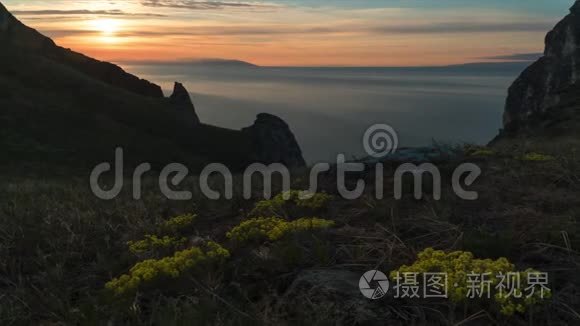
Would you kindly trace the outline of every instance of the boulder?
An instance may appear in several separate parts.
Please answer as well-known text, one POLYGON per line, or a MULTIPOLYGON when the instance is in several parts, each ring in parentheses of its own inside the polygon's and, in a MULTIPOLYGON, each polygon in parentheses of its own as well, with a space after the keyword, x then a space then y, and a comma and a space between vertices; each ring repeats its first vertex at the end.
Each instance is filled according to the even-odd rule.
POLYGON ((262 113, 257 116, 256 121, 252 126, 242 129, 242 132, 248 134, 251 138, 255 147, 254 153, 255 161, 260 162, 265 164, 278 163, 284 164, 288 168, 298 168, 306 166, 301 150, 294 135, 285 121, 278 117, 267 113, 262 113))
POLYGON ((369 325, 400 325, 399 316, 393 314, 389 308, 392 299, 387 296, 379 300, 371 300, 364 297, 359 288, 359 280, 363 274, 344 270, 322 269, 313 269, 300 272, 287 290, 284 296, 294 308, 304 314, 311 313, 313 322, 317 324, 326 321, 315 319, 331 316, 336 324, 369 325))

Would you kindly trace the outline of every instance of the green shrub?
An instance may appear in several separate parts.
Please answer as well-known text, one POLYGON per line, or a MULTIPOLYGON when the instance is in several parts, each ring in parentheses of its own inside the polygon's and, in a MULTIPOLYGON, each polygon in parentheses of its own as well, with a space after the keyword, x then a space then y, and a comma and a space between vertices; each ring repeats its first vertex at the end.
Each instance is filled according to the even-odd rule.
POLYGON ((163 229, 172 232, 178 232, 187 229, 192 226, 197 216, 198 215, 192 214, 187 214, 185 215, 181 215, 170 219, 162 223, 161 226, 163 229))
POLYGON ((127 243, 129 247, 129 251, 135 254, 142 254, 144 253, 162 249, 175 249, 186 244, 188 238, 179 238, 167 236, 161 237, 161 238, 155 235, 146 235, 143 240, 135 241, 130 241, 127 243))
POLYGON ((520 157, 520 160, 524 161, 537 162, 546 162, 555 160, 555 157, 549 155, 533 152, 532 153, 528 153, 520 157))
POLYGON ((176 252, 173 256, 160 259, 151 259, 140 262, 133 266, 128 273, 112 280, 106 284, 106 288, 118 296, 123 296, 133 294, 141 288, 149 284, 166 279, 175 279, 193 270, 203 264, 215 262, 221 262, 230 256, 229 251, 218 244, 213 242, 207 242, 203 248, 199 247, 194 247, 182 251, 176 252))
POLYGON ((472 156, 491 156, 495 155, 495 151, 488 149, 481 149, 469 154, 472 156))
POLYGON ((540 273, 530 269, 523 271, 516 271, 514 266, 505 258, 500 258, 496 260, 486 259, 474 259, 473 254, 469 252, 459 251, 448 253, 428 248, 418 254, 418 259, 410 266, 405 265, 394 271, 389 275, 394 279, 404 273, 446 273, 449 292, 449 299, 453 302, 462 302, 466 300, 469 289, 468 274, 480 274, 489 273, 491 282, 489 290, 491 296, 499 306, 500 312, 505 315, 511 315, 516 312, 524 313, 528 307, 550 297, 551 293, 548 289, 544 289, 544 298, 541 298, 540 288, 529 298, 524 295, 519 298, 500 291, 496 288, 500 281, 497 275, 508 275, 508 273, 517 273, 521 281, 521 288, 516 290, 518 296, 522 294, 522 289, 528 288, 527 276, 540 273))
POLYGON ((497 153, 493 150, 487 147, 474 145, 465 145, 464 150, 465 154, 471 156, 492 156, 496 154, 497 153))
POLYGON ((250 216, 282 216, 286 215, 285 210, 292 207, 312 210, 314 211, 323 209, 327 207, 328 203, 333 197, 325 193, 308 193, 303 191, 291 190, 280 194, 269 200, 265 200, 258 202, 250 213, 250 216))
POLYGON ((269 218, 255 218, 244 221, 226 234, 228 238, 241 243, 249 242, 274 241, 278 240, 289 234, 311 230, 331 228, 334 224, 333 221, 316 218, 302 218, 291 222, 275 217, 269 218))

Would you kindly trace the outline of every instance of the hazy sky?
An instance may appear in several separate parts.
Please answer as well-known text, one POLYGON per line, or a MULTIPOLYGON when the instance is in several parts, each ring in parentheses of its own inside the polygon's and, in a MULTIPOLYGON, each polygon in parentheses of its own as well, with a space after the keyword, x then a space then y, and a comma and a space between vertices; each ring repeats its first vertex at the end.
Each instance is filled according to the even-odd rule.
POLYGON ((568 12, 573 0, 278 0, 260 1, 144 0, 105 1, 101 0, 3 0, 3 4, 25 23, 54 38, 59 44, 104 60, 115 61, 140 60, 178 60, 202 58, 221 58, 245 60, 260 65, 329 66, 388 66, 435 65, 482 61, 491 57, 515 54, 542 52, 545 33, 568 12))

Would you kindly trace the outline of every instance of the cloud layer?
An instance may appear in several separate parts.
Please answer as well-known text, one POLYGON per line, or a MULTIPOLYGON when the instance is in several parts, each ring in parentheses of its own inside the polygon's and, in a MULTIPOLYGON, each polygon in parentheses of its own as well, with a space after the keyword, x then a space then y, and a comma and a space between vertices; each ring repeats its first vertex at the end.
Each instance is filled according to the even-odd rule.
POLYGON ((543 56, 543 53, 517 53, 519 54, 506 55, 494 56, 486 58, 487 59, 493 60, 510 61, 534 61, 538 59, 543 56))
POLYGON ((36 16, 59 15, 89 15, 112 16, 131 16, 135 17, 139 16, 144 17, 166 17, 166 15, 159 14, 145 13, 128 13, 121 10, 116 9, 110 10, 96 10, 79 9, 75 10, 15 10, 11 12, 17 16, 36 16))
POLYGON ((173 8, 197 10, 212 10, 233 8, 250 9, 262 9, 275 7, 276 5, 257 2, 227 1, 210 1, 188 0, 142 0, 141 5, 149 7, 158 7, 173 8))
POLYGON ((19 4, 13 12, 26 23, 54 38, 58 43, 104 60, 169 60, 216 57, 249 61, 261 65, 340 65, 381 66, 438 65, 457 64, 481 60, 514 61, 532 60, 532 53, 542 50, 544 34, 561 18, 498 8, 481 10, 459 5, 451 11, 446 7, 414 7, 410 4, 396 8, 388 1, 373 1, 373 6, 364 6, 372 1, 352 2, 301 0, 238 0, 126 0, 122 1, 54 0, 49 7, 44 0, 11 0, 19 4))

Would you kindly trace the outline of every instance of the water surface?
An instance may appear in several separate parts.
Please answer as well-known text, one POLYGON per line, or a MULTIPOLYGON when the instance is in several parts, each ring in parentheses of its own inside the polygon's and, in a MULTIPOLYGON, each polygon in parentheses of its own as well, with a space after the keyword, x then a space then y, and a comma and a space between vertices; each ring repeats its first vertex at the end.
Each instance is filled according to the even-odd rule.
POLYGON ((203 122, 220 126, 237 129, 251 125, 259 112, 267 112, 278 115, 288 122, 303 150, 305 158, 308 162, 335 160, 338 153, 359 157, 364 155, 364 149, 361 143, 364 132, 371 125, 381 123, 389 124, 397 130, 401 146, 425 146, 433 142, 458 143, 464 142, 484 144, 493 138, 501 127, 501 120, 507 89, 526 63, 480 64, 460 66, 427 68, 302 68, 250 67, 239 65, 185 64, 124 65, 127 69, 161 85, 168 95, 175 80, 183 82, 191 94, 198 113, 203 122))

